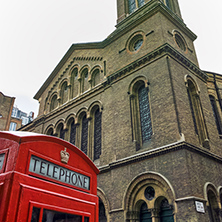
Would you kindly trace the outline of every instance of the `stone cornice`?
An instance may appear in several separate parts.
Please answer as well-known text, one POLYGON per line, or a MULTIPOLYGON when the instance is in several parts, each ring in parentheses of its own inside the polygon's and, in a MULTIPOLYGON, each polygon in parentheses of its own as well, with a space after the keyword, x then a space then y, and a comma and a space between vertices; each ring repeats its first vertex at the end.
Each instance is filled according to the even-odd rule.
POLYGON ((202 71, 206 73, 206 75, 210 76, 208 77, 213 77, 214 78, 215 76, 216 80, 221 81, 222 81, 222 74, 218 73, 216 73, 208 71, 202 71))
POLYGON ((186 196, 188 197, 179 198, 175 200, 175 202, 190 201, 199 201, 206 202, 208 201, 204 199, 199 197, 193 196, 186 196))
POLYGON ((178 142, 161 147, 152 149, 153 150, 148 150, 134 155, 121 159, 115 161, 107 165, 106 165, 99 167, 100 173, 101 174, 116 168, 119 167, 131 164, 137 162, 152 158, 158 156, 163 155, 167 153, 179 150, 187 150, 212 159, 222 164, 222 157, 219 156, 215 154, 204 148, 201 148, 188 143, 184 141, 182 142, 178 142))
POLYGON ((107 81, 103 83, 104 85, 111 84, 118 79, 136 69, 156 59, 160 58, 165 55, 169 55, 170 56, 181 63, 188 69, 194 73, 205 81, 208 79, 208 76, 193 63, 168 44, 164 44, 164 45, 149 53, 135 61, 119 70, 111 75, 107 76, 107 81))

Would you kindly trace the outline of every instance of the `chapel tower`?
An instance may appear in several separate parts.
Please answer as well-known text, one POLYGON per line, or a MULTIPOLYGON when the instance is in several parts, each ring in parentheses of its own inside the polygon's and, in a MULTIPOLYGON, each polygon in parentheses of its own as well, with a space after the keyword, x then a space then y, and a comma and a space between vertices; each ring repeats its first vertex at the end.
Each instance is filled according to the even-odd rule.
MULTIPOLYGON (((124 19, 132 13, 134 12, 145 4, 151 0, 129 0, 131 1, 125 0, 117 0, 117 23, 121 22, 124 19)), ((182 19, 180 10, 178 2, 178 0, 162 0, 162 1, 166 6, 167 7, 178 16, 182 19)))

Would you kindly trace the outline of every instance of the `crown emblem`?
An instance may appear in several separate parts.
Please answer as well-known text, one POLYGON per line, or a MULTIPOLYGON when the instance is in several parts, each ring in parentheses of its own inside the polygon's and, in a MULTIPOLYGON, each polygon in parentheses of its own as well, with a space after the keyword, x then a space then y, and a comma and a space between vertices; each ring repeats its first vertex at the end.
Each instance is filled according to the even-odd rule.
POLYGON ((69 158, 70 154, 66 151, 66 148, 63 149, 65 150, 61 150, 60 153, 61 157, 61 161, 62 163, 66 163, 67 165, 69 158))

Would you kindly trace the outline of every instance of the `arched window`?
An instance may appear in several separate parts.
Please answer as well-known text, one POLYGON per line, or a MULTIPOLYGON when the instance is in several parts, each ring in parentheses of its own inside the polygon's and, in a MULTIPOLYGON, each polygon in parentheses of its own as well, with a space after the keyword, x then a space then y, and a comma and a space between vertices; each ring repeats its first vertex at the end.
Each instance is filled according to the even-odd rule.
POLYGON ((68 101, 68 87, 67 82, 64 82, 61 87, 61 104, 63 104, 68 101))
POLYGON ((131 114, 133 133, 133 140, 136 144, 136 150, 140 149, 144 143, 148 142, 151 138, 153 133, 152 128, 151 115, 150 108, 149 95, 149 91, 148 87, 142 79, 138 81, 134 83, 136 84, 132 84, 132 90, 130 93, 131 114))
POLYGON ((64 127, 62 123, 60 123, 57 128, 57 136, 62 139, 64 140, 65 138, 65 131, 64 127))
POLYGON ((61 127, 60 132, 60 133, 59 137, 64 140, 65 136, 65 131, 63 127, 61 127))
POLYGON ((85 112, 83 116, 82 115, 81 124, 81 149, 87 156, 88 144, 88 120, 85 112))
POLYGON ((53 136, 53 128, 49 128, 46 133, 46 135, 50 135, 53 136))
POLYGON ((195 131, 199 138, 200 143, 203 147, 208 148, 209 148, 209 143, 207 131, 204 119, 202 108, 200 100, 198 91, 196 86, 192 80, 188 78, 187 83, 187 89, 188 97, 190 105, 191 112, 193 120, 195 131))
POLYGON ((131 13, 135 11, 135 9, 139 8, 140 7, 144 4, 144 0, 128 0, 128 7, 129 13, 131 13))
POLYGON ((212 190, 208 190, 207 194, 208 202, 208 212, 210 220, 210 222, 218 222, 219 220, 219 207, 218 205, 216 196, 212 190))
POLYGON ((147 205, 144 201, 140 208, 140 222, 152 222, 152 218, 151 213, 152 212, 148 211, 148 209, 147 205))
POLYGON ((73 98, 77 96, 79 92, 78 93, 79 88, 78 73, 78 68, 74 68, 71 73, 71 85, 72 89, 71 90, 71 98, 73 98))
POLYGON ((67 129, 68 127, 68 132, 67 132, 69 136, 68 141, 69 139, 69 142, 75 145, 76 143, 76 126, 74 118, 73 118, 69 119, 69 120, 67 124, 68 125, 67 129))
POLYGON ((102 116, 98 106, 94 114, 94 160, 99 159, 99 158, 101 154, 101 116, 102 116))
POLYGON ((88 69, 86 68, 82 71, 81 78, 81 93, 86 92, 84 91, 88 90, 89 86, 88 88, 88 69))
POLYGON ((159 216, 160 218, 160 222, 173 222, 174 220, 172 206, 170 206, 168 200, 165 198, 161 201, 160 206, 159 216))
POLYGON ((105 211, 105 207, 103 203, 99 197, 99 222, 107 222, 107 219, 105 211))
POLYGON ((174 222, 173 218, 175 213, 173 205, 175 204, 175 197, 174 192, 170 183, 162 175, 154 173, 145 173, 136 177, 130 184, 130 185, 126 191, 125 199, 124 200, 126 204, 126 221, 137 221, 144 222, 151 221, 156 221, 161 222, 160 217, 163 222, 174 222), (171 220, 165 220, 166 218, 171 220))
POLYGON ((213 113, 215 120, 218 132, 220 135, 222 134, 221 123, 220 117, 218 111, 215 98, 215 97, 211 95, 209 96, 213 112, 213 113))
POLYGON ((152 135, 152 130, 151 119, 149 103, 148 92, 148 88, 146 88, 144 84, 138 89, 139 111, 140 113, 140 115, 141 128, 142 140, 143 143, 150 140, 152 135))
POLYGON ((99 84, 100 82, 100 73, 99 69, 95 69, 97 70, 93 71, 92 76, 92 87, 93 87, 99 84))
POLYGON ((57 95, 54 95, 51 100, 50 109, 50 111, 54 110, 58 105, 57 95))

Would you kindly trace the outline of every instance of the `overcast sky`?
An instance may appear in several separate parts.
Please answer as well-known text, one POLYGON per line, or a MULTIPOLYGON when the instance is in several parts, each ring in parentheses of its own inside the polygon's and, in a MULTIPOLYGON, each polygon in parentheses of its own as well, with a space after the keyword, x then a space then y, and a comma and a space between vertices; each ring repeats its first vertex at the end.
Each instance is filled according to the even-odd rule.
MULTIPOLYGON (((38 111, 38 102, 32 98, 73 43, 101 41, 105 39, 115 28, 117 16, 116 7, 116 0, 30 0, 0 0, 1 4, 0 11, 0 26, 1 30, 0 41, 0 89, 5 95, 16 97, 15 103, 19 109, 28 113, 34 110, 36 118, 38 111)), ((222 74, 222 58, 221 54, 222 50, 222 0, 203 0, 179 0, 182 16, 187 25, 198 37, 195 43, 196 51, 201 69, 222 74)))

